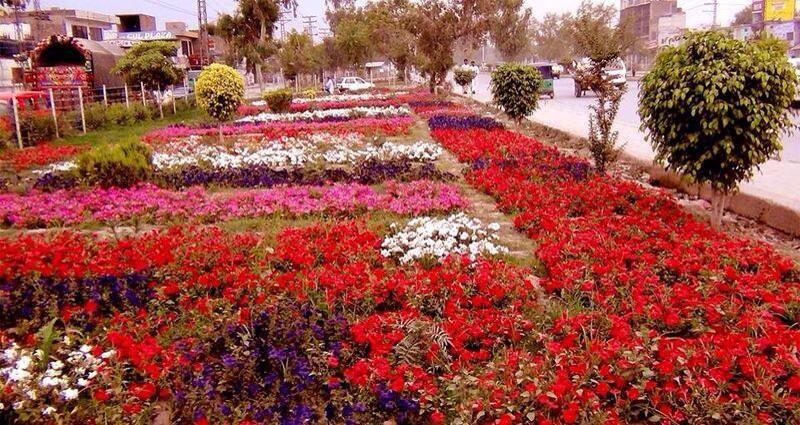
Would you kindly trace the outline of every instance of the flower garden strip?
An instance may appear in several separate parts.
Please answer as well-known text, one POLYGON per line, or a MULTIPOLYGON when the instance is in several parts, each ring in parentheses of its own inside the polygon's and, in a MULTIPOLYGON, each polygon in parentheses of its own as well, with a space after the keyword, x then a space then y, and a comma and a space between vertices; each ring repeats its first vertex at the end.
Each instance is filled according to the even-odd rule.
POLYGON ((532 400, 506 394, 494 401, 516 406, 530 404, 538 409, 559 409, 562 420, 571 421, 600 417, 610 420, 681 423, 686 421, 761 422, 790 423, 800 420, 800 274, 791 261, 776 254, 770 247, 717 233, 681 209, 669 196, 633 183, 594 173, 585 161, 565 156, 533 139, 507 130, 485 118, 441 115, 429 118, 433 138, 472 166, 466 178, 473 185, 495 197, 501 209, 515 216, 515 224, 538 243, 537 255, 547 269, 547 276, 541 282, 560 316, 547 331, 548 341, 539 352, 530 353, 546 361, 528 370, 535 375, 543 372, 554 380, 536 390, 532 400))
POLYGON ((262 217, 280 213, 291 216, 316 213, 343 215, 357 211, 381 210, 398 214, 417 215, 423 213, 444 212, 465 207, 466 203, 453 185, 424 181, 416 181, 409 183, 397 183, 389 181, 381 192, 360 184, 345 184, 318 187, 294 186, 271 189, 210 193, 201 188, 196 188, 175 192, 148 185, 127 189, 62 190, 49 193, 11 194, 0 194, 0 225, 26 228, 49 227, 93 223, 108 225, 136 222, 157 223, 184 220, 212 222, 245 217, 262 217))
POLYGON ((81 151, 82 147, 72 146, 58 146, 47 143, 21 149, 10 149, 0 152, 0 165, 6 162, 13 171, 19 171, 36 166, 40 166, 63 160, 81 151))
POLYGON ((369 107, 363 107, 357 106, 346 108, 304 111, 305 112, 295 112, 282 114, 265 112, 254 115, 243 117, 235 122, 240 123, 283 122, 311 121, 342 120, 364 117, 374 118, 389 117, 407 116, 410 112, 408 108, 403 106, 369 107))
MULTIPOLYGON (((406 135, 414 122, 412 117, 226 126, 231 143, 219 147, 197 138, 216 133, 215 127, 172 127, 151 133, 148 138, 161 163, 151 183, 125 190, 75 187, 60 164, 40 177, 41 187, 61 190, 0 195, 7 226, 31 227, 135 221, 185 224, 124 237, 74 231, 20 232, 0 239, 0 423, 93 423, 152 422, 155 416, 176 423, 508 424, 513 423, 796 423, 800 421, 800 271, 767 246, 718 234, 678 207, 667 194, 598 173, 584 160, 570 157, 454 103, 414 94, 402 102, 425 118, 437 143, 371 140, 362 135, 406 135), (536 242, 541 276, 508 258, 495 223, 483 223, 459 211, 472 208, 435 162, 442 145, 466 164, 466 182, 493 197, 518 228, 536 242), (260 233, 226 231, 203 222, 268 215, 285 216, 293 225, 260 233), (199 185, 272 188, 255 190, 172 189, 199 185), (380 211, 392 212, 394 224, 375 221, 380 211)), ((378 98, 327 100, 370 102, 378 98)))

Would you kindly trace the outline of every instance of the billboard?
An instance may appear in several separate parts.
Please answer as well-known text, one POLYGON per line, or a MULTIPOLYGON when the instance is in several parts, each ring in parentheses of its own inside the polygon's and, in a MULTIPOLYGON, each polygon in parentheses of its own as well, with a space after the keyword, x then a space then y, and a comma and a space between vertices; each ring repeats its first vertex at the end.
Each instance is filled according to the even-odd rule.
POLYGON ((762 11, 763 21, 792 21, 794 17, 795 7, 795 0, 763 0, 763 9, 762 11))

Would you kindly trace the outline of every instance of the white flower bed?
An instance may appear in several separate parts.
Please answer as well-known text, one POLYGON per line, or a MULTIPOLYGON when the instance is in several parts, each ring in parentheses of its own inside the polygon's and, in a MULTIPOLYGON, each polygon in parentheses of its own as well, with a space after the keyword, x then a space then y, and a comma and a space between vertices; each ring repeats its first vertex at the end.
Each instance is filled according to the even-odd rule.
MULTIPOLYGON (((403 229, 384 239, 381 252, 383 256, 395 258, 402 263, 407 263, 422 258, 431 257, 442 259, 452 254, 467 255, 473 261, 480 255, 496 255, 509 252, 507 248, 497 244, 499 224, 493 223, 486 226, 478 219, 469 216, 463 213, 457 213, 444 218, 421 217, 411 220, 403 229)), ((396 225, 392 224, 392 229, 396 229, 396 225)))
POLYGON ((402 106, 398 107, 390 106, 385 107, 360 107, 309 111, 293 113, 279 114, 265 112, 255 115, 242 118, 236 121, 242 123, 269 122, 283 122, 303 120, 320 120, 328 118, 378 117, 392 117, 410 115, 410 110, 406 107, 402 106))
MULTIPOLYGON (((327 102, 352 101, 384 100, 403 94, 407 94, 407 92, 393 92, 395 93, 377 94, 366 93, 360 94, 350 94, 328 95, 312 98, 297 98, 293 99, 293 103, 327 102)), ((254 101, 253 105, 258 106, 254 101)))
MULTIPOLYGON (((287 137, 262 143, 239 142, 231 146, 205 144, 200 137, 194 136, 155 147, 152 158, 154 168, 158 170, 190 166, 208 166, 214 168, 237 168, 256 165, 266 166, 274 168, 289 168, 302 167, 310 163, 321 162, 340 165, 353 164, 358 161, 372 159, 381 160, 408 159, 414 161, 434 161, 442 155, 443 149, 435 142, 419 141, 409 145, 392 142, 387 142, 380 145, 363 142, 363 136, 356 133, 341 135, 332 135, 326 132, 294 138, 287 137)), ((35 171, 40 174, 73 170, 78 166, 73 160, 52 164, 35 171)))
MULTIPOLYGON (((21 348, 15 343, 0 353, 0 380, 17 396, 12 408, 16 410, 35 408, 40 410, 43 416, 49 416, 57 410, 54 406, 47 404, 50 400, 62 403, 67 403, 78 398, 81 392, 85 391, 97 376, 105 360, 114 355, 114 351, 107 351, 97 356, 93 355, 93 346, 74 344, 66 335, 61 341, 60 348, 52 353, 48 359, 44 359, 45 353, 38 349, 34 350, 21 348)), ((0 403, 0 411, 4 407, 0 403)))

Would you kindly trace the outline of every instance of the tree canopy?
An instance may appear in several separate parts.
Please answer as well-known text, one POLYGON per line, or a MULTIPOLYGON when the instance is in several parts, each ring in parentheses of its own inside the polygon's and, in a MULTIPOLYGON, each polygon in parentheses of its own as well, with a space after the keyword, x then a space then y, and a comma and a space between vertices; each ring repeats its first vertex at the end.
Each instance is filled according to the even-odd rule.
POLYGON ((129 85, 138 85, 142 83, 149 89, 163 88, 181 81, 184 75, 183 70, 177 67, 171 58, 177 56, 177 49, 174 43, 164 41, 141 42, 127 50, 114 67, 114 71, 122 76, 129 85))

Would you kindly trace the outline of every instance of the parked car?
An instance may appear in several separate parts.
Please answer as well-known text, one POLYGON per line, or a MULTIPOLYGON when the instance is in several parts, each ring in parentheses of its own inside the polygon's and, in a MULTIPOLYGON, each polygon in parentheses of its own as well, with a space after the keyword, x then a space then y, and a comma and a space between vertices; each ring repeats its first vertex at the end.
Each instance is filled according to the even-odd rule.
POLYGON ((365 80, 359 77, 342 77, 337 80, 336 89, 340 92, 357 91, 370 89, 376 87, 373 83, 365 81, 365 80))
MULTIPOLYGON (((590 90, 593 91, 600 85, 600 81, 594 81, 597 77, 590 72, 592 65, 591 59, 585 58, 575 62, 574 73, 575 96, 580 97, 590 90)), ((604 68, 602 72, 602 78, 606 81, 618 87, 625 85, 627 82, 627 69, 622 59, 618 59, 604 68)))
POLYGON ((556 79, 560 79, 562 74, 565 72, 565 68, 562 65, 558 64, 553 64, 552 67, 552 73, 554 78, 556 79))

